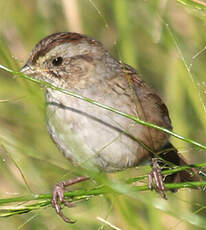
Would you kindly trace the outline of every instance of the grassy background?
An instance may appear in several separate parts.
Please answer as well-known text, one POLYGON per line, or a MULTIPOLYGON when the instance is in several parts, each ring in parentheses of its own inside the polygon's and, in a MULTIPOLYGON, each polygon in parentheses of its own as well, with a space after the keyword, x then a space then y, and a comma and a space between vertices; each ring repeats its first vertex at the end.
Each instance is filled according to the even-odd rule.
MULTIPOLYGON (((17 71, 25 62, 31 50, 38 41, 48 34, 59 31, 68 31, 81 32, 89 35, 102 42, 109 51, 116 57, 138 69, 138 71, 149 84, 158 91, 168 105, 175 132, 205 144, 206 121, 205 110, 206 92, 205 69, 206 56, 204 51, 206 38, 205 27, 205 11, 200 9, 189 1, 182 1, 190 4, 184 5, 175 1, 159 0, 148 1, 126 0, 101 1, 95 0, 9 0, 0 2, 1 19, 0 24, 0 63, 17 71)), ((44 89, 23 79, 14 78, 6 72, 0 71, 0 173, 1 177, 0 198, 11 197, 33 193, 49 193, 57 181, 77 175, 76 170, 63 157, 58 151, 48 136, 45 123, 44 102, 44 89)), ((112 194, 105 196, 95 197, 87 201, 79 202, 75 208, 63 211, 68 215, 79 221, 74 225, 68 225, 59 218, 51 208, 42 209, 26 214, 0 219, 1 228, 14 229, 53 229, 115 229, 99 221, 97 217, 104 218, 120 229, 159 229, 205 229, 205 192, 184 189, 175 194, 168 193, 169 201, 164 201, 154 192, 142 192, 133 197, 124 195, 119 196, 112 194)), ((206 158, 205 152, 174 138, 171 140, 191 163, 204 162, 206 158)), ((143 174, 149 168, 141 167, 134 169, 108 176, 113 178, 117 177, 123 180, 143 174)), ((76 186, 81 187, 93 186, 93 181, 76 186)))

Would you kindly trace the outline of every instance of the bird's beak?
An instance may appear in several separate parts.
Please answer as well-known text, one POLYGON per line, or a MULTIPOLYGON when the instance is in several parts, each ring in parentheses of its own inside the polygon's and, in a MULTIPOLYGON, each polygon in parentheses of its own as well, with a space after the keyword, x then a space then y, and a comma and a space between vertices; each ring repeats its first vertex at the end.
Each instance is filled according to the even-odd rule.
POLYGON ((20 72, 24 73, 26 75, 32 75, 34 72, 33 68, 30 66, 26 64, 24 67, 23 66, 20 72))

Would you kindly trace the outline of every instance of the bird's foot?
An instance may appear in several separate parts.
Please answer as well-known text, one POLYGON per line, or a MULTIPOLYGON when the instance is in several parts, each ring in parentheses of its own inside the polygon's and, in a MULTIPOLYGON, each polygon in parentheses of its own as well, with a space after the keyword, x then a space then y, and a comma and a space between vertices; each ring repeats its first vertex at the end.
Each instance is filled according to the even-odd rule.
POLYGON ((167 199, 165 192, 165 190, 166 190, 164 185, 163 178, 161 171, 161 169, 158 163, 158 159, 157 158, 153 158, 152 161, 152 171, 149 173, 148 178, 148 182, 150 190, 153 190, 154 188, 154 184, 155 186, 155 190, 165 199, 167 199))
POLYGON ((56 184, 53 190, 52 201, 52 207, 55 208, 55 209, 57 213, 65 222, 70 223, 75 223, 75 221, 73 221, 64 215, 62 211, 63 207, 60 205, 62 204, 65 206, 70 208, 74 206, 72 203, 64 199, 64 194, 66 187, 89 179, 89 177, 84 176, 80 176, 82 177, 79 177, 67 180, 56 184))

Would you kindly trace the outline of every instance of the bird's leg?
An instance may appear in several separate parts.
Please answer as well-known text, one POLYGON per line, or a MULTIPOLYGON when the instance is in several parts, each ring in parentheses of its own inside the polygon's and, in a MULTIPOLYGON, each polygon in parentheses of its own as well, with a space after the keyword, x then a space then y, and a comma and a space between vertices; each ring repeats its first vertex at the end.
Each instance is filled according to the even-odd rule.
POLYGON ((61 204, 62 202, 65 206, 69 207, 73 207, 73 204, 70 202, 64 199, 64 196, 65 188, 69 186, 86 180, 90 179, 89 177, 85 176, 81 176, 76 178, 71 179, 61 182, 57 183, 54 188, 53 190, 52 201, 52 205, 55 209, 58 215, 66 222, 70 223, 74 223, 74 221, 72 221, 67 217, 63 214, 61 204))
POLYGON ((157 158, 153 158, 152 161, 152 170, 149 174, 148 177, 148 181, 149 187, 152 191, 154 187, 155 184, 155 190, 160 193, 163 198, 166 199, 167 199, 165 192, 165 188, 162 175, 161 170, 161 169, 158 163, 158 159, 157 158), (153 183, 154 181, 154 185, 153 183))

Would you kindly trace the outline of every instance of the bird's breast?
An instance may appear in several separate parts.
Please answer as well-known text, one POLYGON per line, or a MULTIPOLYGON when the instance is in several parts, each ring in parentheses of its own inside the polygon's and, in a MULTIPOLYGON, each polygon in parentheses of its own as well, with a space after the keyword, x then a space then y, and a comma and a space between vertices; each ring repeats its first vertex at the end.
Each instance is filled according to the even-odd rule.
MULTIPOLYGON (((137 165, 142 159, 147 157, 149 153, 138 141, 144 141, 147 136, 147 130, 144 126, 137 124, 133 121, 107 110, 98 107, 85 101, 51 90, 47 90, 47 122, 48 130, 52 138, 64 155, 73 162, 84 167, 91 167, 96 166, 106 171, 114 171, 119 170, 137 165)), ((89 97, 99 102, 110 106, 129 114, 133 114, 135 109, 127 95, 121 96, 121 100, 115 92, 106 94, 102 99, 101 93, 99 96, 87 95, 89 97)))

